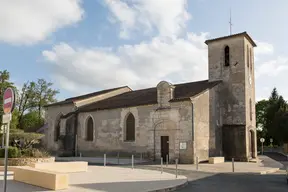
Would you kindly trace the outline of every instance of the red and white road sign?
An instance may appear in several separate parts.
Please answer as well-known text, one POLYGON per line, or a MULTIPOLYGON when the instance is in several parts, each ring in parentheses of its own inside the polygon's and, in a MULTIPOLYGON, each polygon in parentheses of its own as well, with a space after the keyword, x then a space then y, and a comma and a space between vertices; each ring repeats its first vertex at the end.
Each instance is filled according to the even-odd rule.
POLYGON ((15 99, 14 90, 11 88, 7 88, 4 93, 3 98, 3 108, 4 114, 7 114, 12 112, 14 108, 15 99))

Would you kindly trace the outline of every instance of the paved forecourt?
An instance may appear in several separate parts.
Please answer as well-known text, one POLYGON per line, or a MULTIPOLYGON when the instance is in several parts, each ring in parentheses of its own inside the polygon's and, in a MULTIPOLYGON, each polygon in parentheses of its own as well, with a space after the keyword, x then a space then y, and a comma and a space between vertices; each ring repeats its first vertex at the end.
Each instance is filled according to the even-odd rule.
MULTIPOLYGON (((82 191, 101 192, 105 191, 114 192, 122 192, 133 191, 137 192, 152 191, 182 187, 187 184, 187 177, 178 175, 176 179, 176 174, 171 174, 158 171, 138 169, 103 166, 89 166, 87 172, 69 173, 69 188, 65 190, 59 190, 65 192, 75 192, 82 191)), ((8 191, 18 192, 45 191, 53 191, 34 186, 11 180, 9 180, 8 185, 8 191)))

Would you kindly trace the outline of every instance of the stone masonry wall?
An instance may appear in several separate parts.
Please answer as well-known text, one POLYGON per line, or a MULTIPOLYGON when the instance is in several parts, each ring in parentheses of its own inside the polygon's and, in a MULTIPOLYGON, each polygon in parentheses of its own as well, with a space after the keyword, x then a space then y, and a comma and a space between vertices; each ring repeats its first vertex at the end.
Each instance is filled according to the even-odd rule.
POLYGON ((193 158, 191 140, 192 142, 191 107, 191 102, 179 102, 170 104, 172 109, 156 111, 158 105, 142 106, 108 110, 104 110, 88 113, 80 113, 79 115, 78 144, 78 150, 85 156, 93 156, 101 154, 105 152, 115 152, 120 151, 124 153, 129 153, 142 152, 148 154, 153 158, 154 154, 154 126, 155 128, 156 159, 160 159, 160 136, 162 135, 166 136, 167 134, 170 136, 169 151, 171 152, 170 159, 180 158, 181 161, 186 162, 191 162, 192 156, 193 158), (136 138, 134 142, 124 142, 124 133, 125 119, 128 113, 132 113, 135 116, 136 138), (94 121, 94 141, 86 141, 85 137, 86 131, 86 120, 90 115, 94 121), (179 141, 187 142, 187 149, 183 149, 179 154, 179 141))
MULTIPOLYGON (((54 135, 57 118, 59 117, 61 113, 64 114, 68 113, 73 111, 74 107, 74 105, 72 104, 68 104, 66 105, 52 106, 47 108, 45 114, 45 120, 47 124, 48 122, 48 128, 49 129, 45 130, 45 136, 43 139, 43 143, 45 147, 49 150, 53 151, 57 151, 59 147, 59 142, 55 142, 54 139, 54 135)), ((67 122, 63 119, 60 124, 61 126, 61 130, 59 131, 63 133, 65 130, 65 122, 67 122)))
POLYGON ((210 108, 209 103, 209 90, 207 90, 207 91, 192 99, 194 112, 194 119, 193 117, 194 122, 195 146, 194 150, 195 159, 197 155, 199 161, 205 161, 209 159, 209 151, 210 131, 209 123, 210 119, 209 108, 210 108))

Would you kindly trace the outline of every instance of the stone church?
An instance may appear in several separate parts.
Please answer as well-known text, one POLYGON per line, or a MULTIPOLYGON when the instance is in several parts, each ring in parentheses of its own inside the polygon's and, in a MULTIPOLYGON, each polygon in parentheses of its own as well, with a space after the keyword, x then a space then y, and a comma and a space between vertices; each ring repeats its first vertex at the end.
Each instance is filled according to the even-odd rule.
POLYGON ((110 89, 70 98, 47 106, 45 116, 47 127, 44 142, 49 151, 70 153, 71 155, 96 156, 100 154, 118 152, 130 154, 141 152, 151 159, 158 160, 163 157, 164 161, 172 161, 178 158, 180 163, 195 163, 196 157, 201 161, 207 161, 209 157, 223 156, 227 159, 233 158, 240 161, 247 161, 257 157, 256 142, 255 97, 254 58, 254 49, 256 45, 248 33, 244 32, 205 41, 208 47, 209 80, 176 84, 162 80, 156 87, 138 90, 133 90, 127 86, 110 89))

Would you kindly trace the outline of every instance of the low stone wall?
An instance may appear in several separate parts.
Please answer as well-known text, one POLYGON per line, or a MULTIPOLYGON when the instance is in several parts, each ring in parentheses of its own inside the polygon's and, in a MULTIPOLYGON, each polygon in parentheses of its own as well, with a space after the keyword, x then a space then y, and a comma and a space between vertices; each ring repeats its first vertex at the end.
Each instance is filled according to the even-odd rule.
MULTIPOLYGON (((37 163, 45 162, 46 163, 55 162, 55 157, 49 157, 45 158, 8 158, 8 166, 29 166, 34 164, 37 163)), ((4 164, 4 158, 1 158, 0 161, 0 166, 3 166, 4 164)))

